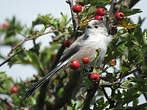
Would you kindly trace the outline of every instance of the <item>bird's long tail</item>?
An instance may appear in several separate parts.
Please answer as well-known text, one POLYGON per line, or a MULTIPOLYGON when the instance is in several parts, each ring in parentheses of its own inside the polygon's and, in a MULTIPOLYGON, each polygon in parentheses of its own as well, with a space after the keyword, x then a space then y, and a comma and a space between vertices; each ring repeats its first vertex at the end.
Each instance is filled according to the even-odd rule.
POLYGON ((40 80, 33 85, 27 92, 25 96, 25 99, 31 95, 36 91, 36 89, 40 87, 48 81, 52 75, 53 75, 63 67, 67 62, 66 60, 64 63, 58 64, 56 68, 55 68, 50 72, 46 75, 40 80))

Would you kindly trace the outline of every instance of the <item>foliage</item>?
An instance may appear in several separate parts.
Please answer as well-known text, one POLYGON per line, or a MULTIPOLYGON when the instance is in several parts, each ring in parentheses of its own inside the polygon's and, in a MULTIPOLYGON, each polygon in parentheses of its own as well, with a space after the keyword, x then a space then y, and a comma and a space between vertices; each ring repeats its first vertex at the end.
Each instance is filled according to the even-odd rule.
MULTIPOLYGON (((8 99, 3 100, 3 99, 0 95, 0 109, 5 110, 7 105, 11 105, 12 110, 18 110, 26 108, 38 110, 37 109, 56 109, 56 102, 58 105, 58 102, 63 103, 58 109, 63 110, 81 110, 84 104, 84 100, 86 100, 87 88, 90 88, 95 85, 88 80, 88 75, 83 74, 83 70, 81 73, 79 79, 79 84, 75 90, 77 92, 70 91, 74 89, 68 86, 71 76, 72 71, 67 68, 65 68, 60 71, 54 76, 50 79, 49 88, 47 87, 45 96, 43 106, 44 107, 40 108, 39 101, 43 96, 39 95, 43 90, 42 88, 37 90, 35 94, 25 101, 23 99, 27 89, 29 88, 50 70, 54 65, 59 56, 55 57, 55 54, 60 51, 65 49, 65 46, 63 49, 63 42, 68 39, 75 40, 73 26, 71 23, 71 18, 69 18, 65 15, 61 13, 61 18, 55 18, 50 14, 40 15, 32 22, 32 26, 28 27, 24 26, 14 17, 11 19, 6 19, 6 22, 9 24, 7 28, 0 27, 0 37, 4 35, 4 40, 0 41, 0 45, 5 46, 16 47, 11 54, 15 54, 19 50, 23 49, 21 53, 17 54, 8 61, 9 68, 16 64, 21 64, 25 65, 30 64, 38 70, 38 75, 32 78, 25 81, 16 82, 11 78, 7 76, 5 72, 0 72, 0 94, 4 94, 12 98, 12 102, 9 102, 8 99), (42 44, 40 43, 36 44, 36 39, 41 36, 49 30, 53 30, 52 41, 48 43, 51 45, 42 49, 40 48, 42 44), (30 50, 25 50, 22 45, 17 46, 22 40, 17 36, 21 34, 24 38, 32 38, 34 46, 30 50), (14 86, 18 86, 18 93, 11 93, 10 89, 14 86), (35 27, 39 25, 43 25, 40 31, 35 30, 35 27), (59 101, 65 96, 66 102, 59 101), (66 94, 63 93, 66 91, 70 92, 66 94), (37 38, 33 38, 34 36, 38 36, 37 38), (68 96, 71 92, 72 96, 68 96)), ((147 65, 146 61, 147 57, 147 31, 142 29, 141 26, 144 20, 140 17, 137 24, 133 23, 129 16, 142 12, 141 9, 131 9, 127 7, 119 7, 120 4, 117 4, 112 13, 115 15, 118 9, 123 11, 127 17, 123 21, 119 22, 115 20, 114 16, 109 17, 105 16, 104 21, 105 24, 110 20, 114 27, 118 28, 117 33, 113 34, 114 36, 113 40, 109 46, 107 53, 105 57, 104 64, 106 68, 102 69, 94 69, 101 77, 100 84, 96 86, 96 91, 93 98, 92 97, 90 103, 93 107, 91 108, 94 110, 100 110, 108 108, 112 110, 117 109, 126 109, 130 107, 130 103, 133 103, 132 107, 137 107, 139 103, 138 98, 142 95, 147 98, 146 94, 147 90, 147 79, 146 75, 147 69, 147 65), (118 59, 117 63, 120 61, 119 69, 114 66, 109 65, 109 61, 112 59, 118 59), (111 93, 108 97, 106 92, 105 94, 105 88, 109 88, 111 93), (109 71, 109 68, 113 69, 113 72, 109 71), (103 88, 103 84, 109 86, 103 88)), ((95 13, 97 8, 101 7, 105 9, 108 16, 109 10, 105 7, 110 4, 112 0, 77 0, 76 3, 83 5, 83 11, 76 16, 80 24, 79 30, 81 31, 76 35, 84 33, 84 28, 87 23, 89 19, 93 18, 96 14, 95 13)), ((6 59, 0 52, 0 58, 6 61, 7 57, 6 59)), ((140 109, 145 109, 144 106, 140 109)))

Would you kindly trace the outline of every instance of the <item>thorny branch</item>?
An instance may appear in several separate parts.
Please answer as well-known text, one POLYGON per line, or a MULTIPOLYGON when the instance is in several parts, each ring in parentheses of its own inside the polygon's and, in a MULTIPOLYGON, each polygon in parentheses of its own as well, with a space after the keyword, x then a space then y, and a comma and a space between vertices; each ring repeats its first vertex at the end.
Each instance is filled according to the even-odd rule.
POLYGON ((10 56, 16 48, 20 46, 25 43, 25 42, 30 40, 37 39, 39 37, 50 33, 57 32, 57 30, 50 30, 50 31, 40 34, 42 35, 30 36, 26 37, 25 39, 13 47, 12 48, 10 52, 9 51, 8 56, 10 56))
POLYGON ((87 90, 87 94, 86 97, 84 101, 84 104, 82 110, 89 110, 90 105, 91 101, 95 94, 99 86, 97 85, 99 84, 94 84, 87 90))
MULTIPOLYGON (((37 103, 39 104, 36 104, 40 106, 37 106, 40 108, 38 109, 43 109, 44 101, 45 101, 45 97, 47 89, 47 84, 48 86, 49 81, 43 85, 40 90, 40 94, 39 94, 37 103)), ((73 25, 74 29, 74 36, 76 36, 77 32, 78 23, 77 19, 72 10, 73 2, 72 0, 68 0, 67 3, 69 4, 71 12, 73 25)), ((57 64, 65 49, 64 45, 62 45, 57 54, 55 61, 54 61, 50 70, 51 71, 54 67, 55 69, 55 67, 57 64)), ((63 93, 65 92, 65 96, 64 94, 62 98, 59 99, 63 100, 61 99, 66 99, 67 95, 66 93, 71 89, 68 88, 72 87, 67 85, 65 88, 67 88, 63 93)), ((56 105, 59 105, 58 107, 60 108, 61 107, 61 103, 60 106, 57 101, 56 100, 56 105)), ((71 85, 72 79, 70 82, 69 80, 69 85, 71 85)), ((49 109, 51 106, 51 109, 53 105, 49 105, 49 109)), ((73 75, 73 78, 77 76, 75 75, 77 74, 73 75)), ((62 103, 63 105, 67 102, 63 101, 65 103, 62 103)), ((72 91, 71 94, 72 96, 72 91)))
POLYGON ((24 49, 20 49, 22 50, 18 50, 16 53, 9 57, 4 61, 0 64, 0 66, 1 66, 8 62, 14 57, 18 54, 22 52, 24 49))
MULTIPOLYGON (((42 110, 45 103, 45 97, 47 92, 47 88, 49 81, 47 82, 41 87, 40 92, 38 97, 37 106, 39 110, 42 110)), ((50 70, 50 71, 55 68, 59 60, 65 49, 64 45, 62 45, 58 52, 54 62, 53 62, 51 67, 50 70)), ((54 105, 48 105, 52 107, 54 105)))
POLYGON ((77 31, 77 29, 79 25, 78 20, 76 16, 73 12, 73 8, 72 10, 73 4, 73 0, 67 0, 66 2, 69 4, 71 13, 73 26, 74 32, 74 37, 78 37, 76 36, 77 34, 78 29, 77 31))
POLYGON ((142 104, 137 106, 131 107, 129 107, 125 110, 137 110, 141 109, 145 107, 147 107, 147 103, 142 104))
POLYGON ((118 110, 146 110, 142 108, 147 107, 147 103, 144 103, 139 105, 131 107, 130 106, 126 108, 127 107, 119 108, 115 108, 118 110))
POLYGON ((111 100, 107 94, 103 86, 101 89, 103 92, 110 105, 110 107, 111 109, 114 105, 114 101, 111 100))

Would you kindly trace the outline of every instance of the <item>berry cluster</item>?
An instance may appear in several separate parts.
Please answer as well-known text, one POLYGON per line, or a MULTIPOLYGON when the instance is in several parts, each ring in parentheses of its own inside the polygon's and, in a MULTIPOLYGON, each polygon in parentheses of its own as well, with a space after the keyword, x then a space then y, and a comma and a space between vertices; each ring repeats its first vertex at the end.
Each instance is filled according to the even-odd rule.
POLYGON ((106 11, 102 8, 98 8, 96 12, 97 15, 93 18, 96 20, 100 20, 98 21, 102 20, 103 20, 103 19, 102 15, 103 17, 106 13, 106 11))
MULTIPOLYGON (((76 69, 75 70, 79 68, 80 67, 80 63, 76 60, 72 60, 71 65, 70 63, 70 68, 72 69, 76 69)), ((90 61, 91 60, 87 57, 82 57, 82 60, 83 64, 88 64, 90 61)))
MULTIPOLYGON (((96 11, 96 16, 93 18, 96 20, 100 20, 98 21, 103 20, 103 16, 105 16, 106 12, 103 8, 98 8, 96 11)), ((121 21, 122 20, 123 20, 125 16, 123 12, 116 12, 115 16, 117 20, 121 21)), ((73 12, 78 13, 82 11, 82 6, 80 5, 73 5, 72 9, 73 7, 73 12)))
POLYGON ((82 6, 80 5, 73 5, 72 9, 73 7, 73 12, 78 13, 82 11, 82 6))

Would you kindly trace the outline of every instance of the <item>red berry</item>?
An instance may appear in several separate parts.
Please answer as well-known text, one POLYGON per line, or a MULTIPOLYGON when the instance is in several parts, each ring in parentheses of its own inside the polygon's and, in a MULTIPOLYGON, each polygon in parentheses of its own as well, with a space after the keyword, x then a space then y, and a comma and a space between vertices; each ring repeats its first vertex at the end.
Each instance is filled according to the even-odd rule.
POLYGON ((6 105, 7 110, 11 110, 11 106, 10 105, 6 105))
POLYGON ((85 64, 89 63, 90 59, 87 57, 82 57, 82 60, 84 64, 85 64))
POLYGON ((14 93, 18 91, 18 88, 15 86, 14 85, 11 89, 11 93, 14 93))
POLYGON ((71 68, 74 69, 78 69, 80 67, 80 63, 78 61, 74 60, 73 59, 70 65, 71 68))
POLYGON ((98 82, 100 77, 97 73, 94 73, 90 75, 90 80, 94 82, 98 82))
POLYGON ((65 47, 69 47, 72 43, 72 41, 71 40, 68 40, 64 41, 64 43, 65 47))
POLYGON ((9 24, 6 22, 2 24, 3 29, 4 28, 7 28, 9 24))
POLYGON ((102 8, 98 8, 96 12, 99 16, 104 16, 105 14, 105 10, 102 8))
POLYGON ((82 11, 82 6, 80 5, 73 5, 73 12, 78 13, 82 11))
POLYGON ((98 15, 93 18, 96 20, 100 20, 98 21, 103 20, 102 16, 101 16, 98 15))
POLYGON ((117 12, 115 15, 116 19, 120 21, 123 19, 124 19, 125 16, 123 12, 117 12))
POLYGON ((113 59, 108 63, 112 66, 116 65, 116 59, 113 59))

